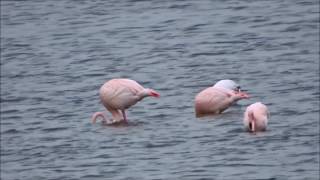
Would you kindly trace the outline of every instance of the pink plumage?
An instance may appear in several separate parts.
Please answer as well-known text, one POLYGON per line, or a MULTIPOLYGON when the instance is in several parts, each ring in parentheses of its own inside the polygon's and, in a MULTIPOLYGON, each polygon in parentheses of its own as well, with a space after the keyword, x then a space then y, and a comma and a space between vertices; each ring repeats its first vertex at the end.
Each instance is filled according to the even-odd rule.
POLYGON ((127 122, 126 113, 125 115, 125 110, 129 108, 144 98, 150 96, 157 97, 161 96, 154 90, 145 88, 133 80, 127 79, 113 79, 106 82, 100 89, 100 98, 105 108, 111 113, 113 117, 111 121, 103 112, 98 112, 94 113, 92 118, 92 122, 95 123, 98 117, 102 118, 104 123, 109 124, 117 123, 122 122, 127 122))
POLYGON ((229 80, 221 80, 214 86, 206 88, 198 94, 196 95, 195 100, 195 109, 196 117, 199 117, 210 114, 217 114, 221 113, 237 101, 241 99, 249 98, 248 94, 244 92, 241 92, 239 87, 233 81, 229 80))
POLYGON ((222 88, 213 87, 209 87, 199 93, 195 98, 195 108, 196 116, 198 117, 209 114, 219 114, 221 113, 232 105, 232 104, 241 99, 248 98, 247 94, 243 92, 233 92, 233 91, 222 88))
POLYGON ((243 122, 246 129, 252 132, 261 131, 262 131, 266 130, 268 122, 269 114, 267 106, 261 103, 261 102, 257 102, 248 106, 244 114, 244 117, 243 122))

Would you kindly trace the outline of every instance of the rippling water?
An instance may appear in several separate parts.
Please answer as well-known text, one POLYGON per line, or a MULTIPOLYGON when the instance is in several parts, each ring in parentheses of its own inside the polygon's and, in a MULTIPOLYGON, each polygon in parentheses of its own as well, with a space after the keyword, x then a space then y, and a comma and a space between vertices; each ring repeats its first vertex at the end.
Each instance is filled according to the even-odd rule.
POLYGON ((183 1, 138 1, 134 0, 114 1, 93 0, 89 1, 51 1, 47 0, 13 1, 2 0, 1 5, 1 179, 200 179, 319 179, 319 5, 318 0, 287 0, 255 1, 251 0, 183 1), (90 119, 93 112, 104 109, 99 101, 98 89, 105 81, 117 77, 124 77, 136 80, 146 87, 154 88, 162 94, 160 99, 147 98, 128 111, 130 125, 122 127, 104 127, 98 124, 92 126, 90 119), (195 119, 192 100, 196 94, 220 79, 234 79, 253 96, 250 100, 243 100, 220 116, 195 119), (254 135, 244 131, 242 124, 242 115, 247 105, 260 100, 269 106, 271 117, 268 131, 254 135))

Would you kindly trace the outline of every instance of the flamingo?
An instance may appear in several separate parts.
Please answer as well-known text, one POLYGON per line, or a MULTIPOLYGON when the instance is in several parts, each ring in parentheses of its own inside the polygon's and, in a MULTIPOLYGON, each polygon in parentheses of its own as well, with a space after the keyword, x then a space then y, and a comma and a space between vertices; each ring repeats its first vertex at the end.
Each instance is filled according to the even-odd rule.
POLYGON ((219 81, 213 86, 205 89, 196 95, 195 100, 195 107, 196 117, 200 117, 209 114, 219 114, 221 113, 233 104, 239 100, 249 98, 248 94, 240 90, 240 86, 233 81, 228 79, 226 80, 221 80, 219 81))
POLYGON ((130 79, 111 79, 101 86, 100 91, 100 98, 105 108, 111 113, 113 118, 111 119, 106 116, 104 112, 97 112, 93 114, 92 119, 92 123, 96 123, 97 118, 101 117, 104 124, 112 124, 124 122, 127 123, 127 119, 125 111, 127 109, 138 102, 144 98, 149 96, 156 97, 161 97, 159 93, 152 89, 145 88, 135 81, 130 79))
POLYGON ((213 87, 218 87, 225 88, 230 90, 239 91, 240 89, 240 85, 239 85, 232 80, 228 79, 224 79, 226 80, 221 80, 216 83, 213 87))
POLYGON ((244 117, 243 122, 246 129, 252 132, 261 131, 265 131, 267 127, 268 122, 269 114, 267 106, 261 103, 261 102, 257 102, 248 106, 244 114, 244 117))

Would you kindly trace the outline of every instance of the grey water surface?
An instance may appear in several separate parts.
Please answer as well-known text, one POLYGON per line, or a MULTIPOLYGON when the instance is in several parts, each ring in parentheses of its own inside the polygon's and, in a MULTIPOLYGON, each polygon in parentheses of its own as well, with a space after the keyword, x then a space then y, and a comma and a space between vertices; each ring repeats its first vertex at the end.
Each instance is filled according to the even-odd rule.
POLYGON ((1 0, 1 180, 81 179, 144 180, 161 179, 165 180, 222 179, 275 179, 284 180, 319 179, 319 0, 201 0, 197 1, 163 0, 121 0, 117 1, 91 0, 20 0, 1 0), (152 88, 161 93, 161 99, 147 98, 128 110, 127 114, 130 122, 128 126, 108 127, 90 123, 91 114, 104 110, 98 95, 99 88, 107 80, 118 77, 134 79, 145 87, 152 88), (251 99, 241 101, 222 114, 199 119, 195 118, 193 103, 194 95, 221 79, 233 79, 251 95, 251 99), (271 115, 267 132, 254 134, 246 132, 242 124, 242 117, 246 106, 259 100, 269 107, 271 115))

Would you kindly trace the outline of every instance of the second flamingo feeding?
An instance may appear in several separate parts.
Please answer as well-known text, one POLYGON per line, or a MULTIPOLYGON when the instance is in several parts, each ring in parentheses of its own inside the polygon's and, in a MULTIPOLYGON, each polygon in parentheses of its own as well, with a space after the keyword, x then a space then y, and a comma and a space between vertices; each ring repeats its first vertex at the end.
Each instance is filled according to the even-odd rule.
POLYGON ((219 114, 221 113, 233 104, 239 100, 249 98, 248 94, 240 90, 240 86, 233 81, 231 80, 220 80, 213 86, 205 89, 195 96, 195 107, 196 117, 199 117, 212 114, 219 114))

